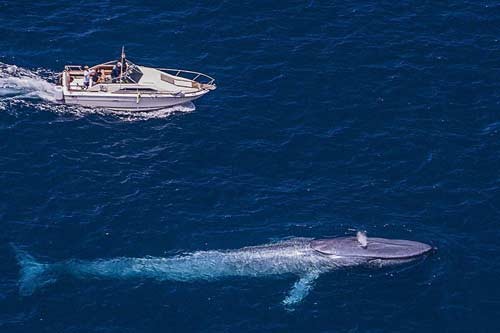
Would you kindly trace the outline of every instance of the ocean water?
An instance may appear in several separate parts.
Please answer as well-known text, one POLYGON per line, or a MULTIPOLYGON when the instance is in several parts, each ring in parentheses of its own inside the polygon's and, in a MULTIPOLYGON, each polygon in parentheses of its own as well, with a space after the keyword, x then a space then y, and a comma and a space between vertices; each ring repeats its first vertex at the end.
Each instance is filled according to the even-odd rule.
POLYGON ((121 1, 0 1, 0 301, 0 332, 497 332, 500 312, 500 176, 500 94, 498 57, 500 53, 500 5, 493 1, 416 2, 410 1, 121 1), (378 270, 341 270, 320 276, 307 298, 290 312, 280 304, 296 279, 236 278, 210 282, 159 282, 146 279, 110 280, 64 278, 25 297, 19 293, 19 268, 11 243, 47 263, 71 259, 91 260, 121 257, 169 256, 177 253, 263 244, 292 237, 323 237, 353 234, 357 230, 366 230, 370 236, 417 240, 434 245, 439 250, 424 261, 404 267, 378 270), (117 58, 123 44, 130 59, 140 64, 202 71, 216 78, 219 89, 190 104, 156 112, 133 115, 57 105, 52 101, 55 77, 65 64, 93 64, 117 58))

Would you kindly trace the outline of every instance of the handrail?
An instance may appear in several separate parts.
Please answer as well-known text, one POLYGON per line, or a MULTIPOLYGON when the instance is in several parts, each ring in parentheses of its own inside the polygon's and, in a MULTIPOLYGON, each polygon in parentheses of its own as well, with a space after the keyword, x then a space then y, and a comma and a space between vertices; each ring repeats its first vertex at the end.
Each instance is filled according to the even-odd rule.
POLYGON ((201 77, 209 81, 205 83, 211 85, 215 82, 214 78, 208 75, 199 72, 186 70, 177 69, 165 68, 154 68, 160 71, 163 71, 170 75, 177 77, 183 78, 188 80, 197 82, 202 83, 204 82, 200 82, 196 80, 201 77), (181 74, 190 74, 194 75, 194 78, 192 78, 181 76, 181 74), (176 74, 171 74, 174 73, 176 74))

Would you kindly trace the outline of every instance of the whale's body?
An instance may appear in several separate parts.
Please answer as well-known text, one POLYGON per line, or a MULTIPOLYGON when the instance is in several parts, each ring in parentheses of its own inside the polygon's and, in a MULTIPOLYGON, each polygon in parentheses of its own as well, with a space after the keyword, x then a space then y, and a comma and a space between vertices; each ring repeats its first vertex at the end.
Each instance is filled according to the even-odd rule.
POLYGON ((147 278, 163 281, 184 281, 215 280, 227 277, 260 277, 284 275, 294 275, 299 278, 283 302, 286 305, 292 305, 302 300, 308 293, 317 277, 321 274, 340 267, 370 264, 380 265, 395 264, 414 259, 429 252, 431 247, 422 243, 408 241, 371 238, 365 247, 358 236, 316 240, 307 238, 296 238, 276 243, 231 250, 215 251, 201 251, 163 258, 156 257, 103 259, 93 261, 71 260, 51 264, 39 263, 30 255, 17 251, 21 267, 20 293, 28 296, 39 287, 54 281, 59 276, 70 276, 76 278, 126 279, 147 278))

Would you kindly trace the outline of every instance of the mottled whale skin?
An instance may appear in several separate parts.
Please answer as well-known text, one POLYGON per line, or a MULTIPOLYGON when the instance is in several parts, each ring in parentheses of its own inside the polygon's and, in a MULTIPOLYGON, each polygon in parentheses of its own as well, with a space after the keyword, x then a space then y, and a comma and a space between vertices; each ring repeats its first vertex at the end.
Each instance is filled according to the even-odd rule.
POLYGON ((283 301, 284 306, 293 306, 306 297, 318 276, 323 273, 342 267, 365 265, 383 266, 406 262, 428 254, 432 250, 431 246, 419 242, 378 238, 367 238, 358 233, 358 237, 342 237, 323 239, 295 238, 275 243, 230 250, 199 251, 165 258, 148 257, 144 258, 129 258, 101 259, 92 261, 70 260, 54 263, 41 263, 23 251, 15 249, 21 267, 20 290, 21 295, 30 295, 39 287, 56 281, 58 276, 70 276, 74 278, 128 279, 147 278, 163 281, 184 281, 215 280, 227 277, 267 277, 290 274, 299 278, 283 301))

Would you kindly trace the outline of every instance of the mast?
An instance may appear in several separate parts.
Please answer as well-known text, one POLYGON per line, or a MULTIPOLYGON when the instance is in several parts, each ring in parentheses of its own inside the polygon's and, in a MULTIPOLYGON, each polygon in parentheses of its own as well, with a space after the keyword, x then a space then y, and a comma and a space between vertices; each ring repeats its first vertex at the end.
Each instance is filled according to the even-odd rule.
POLYGON ((125 59, 125 57, 124 46, 122 46, 121 56, 121 60, 120 75, 120 84, 122 81, 123 70, 125 59))

